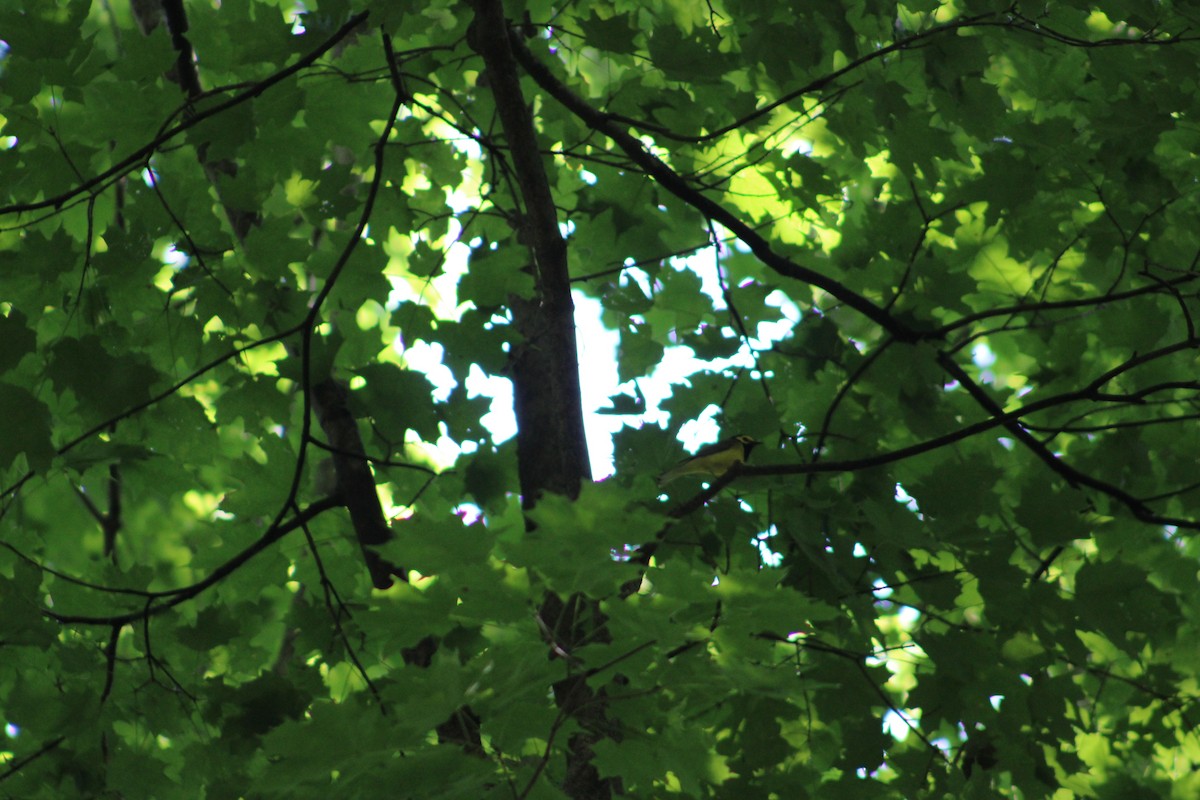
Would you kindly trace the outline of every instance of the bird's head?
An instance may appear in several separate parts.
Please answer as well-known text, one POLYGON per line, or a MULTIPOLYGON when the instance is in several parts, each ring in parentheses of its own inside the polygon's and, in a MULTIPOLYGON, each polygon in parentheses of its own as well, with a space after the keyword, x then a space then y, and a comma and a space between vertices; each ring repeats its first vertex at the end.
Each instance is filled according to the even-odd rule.
POLYGON ((748 458, 753 448, 762 443, 753 437, 748 435, 738 435, 733 438, 742 445, 744 456, 748 458))

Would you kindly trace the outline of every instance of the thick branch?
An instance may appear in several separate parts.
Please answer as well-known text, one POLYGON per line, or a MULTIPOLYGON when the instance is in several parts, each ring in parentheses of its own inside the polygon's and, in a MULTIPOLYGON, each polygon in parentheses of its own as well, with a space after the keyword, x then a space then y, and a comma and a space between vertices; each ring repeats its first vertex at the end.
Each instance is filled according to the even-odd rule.
POLYGON ((535 287, 533 299, 512 298, 515 326, 525 340, 514 350, 512 360, 520 483, 525 504, 530 506, 545 489, 569 497, 577 496, 582 479, 590 475, 583 424, 572 301, 566 249, 530 109, 523 94, 501 0, 475 0, 476 17, 468 37, 472 47, 483 57, 500 120, 508 143, 524 208, 519 237, 532 250, 535 287))
POLYGON ((780 274, 819 288, 873 321, 900 341, 911 342, 927 337, 901 323, 881 307, 839 282, 810 268, 804 267, 775 252, 767 240, 733 213, 694 188, 665 163, 648 151, 642 143, 612 117, 593 108, 554 76, 547 67, 535 58, 515 35, 510 35, 513 54, 540 87, 593 129, 609 137, 643 170, 667 190, 709 218, 718 221, 746 244, 760 261, 780 274))
MULTIPOLYGON (((364 456, 364 450, 355 419, 348 408, 346 388, 331 377, 314 385, 312 395, 313 405, 322 428, 330 442, 336 447, 331 456, 336 473, 338 493, 346 506, 374 586, 379 589, 387 589, 393 584, 392 575, 404 578, 404 572, 383 559, 373 548, 386 543, 392 538, 378 496, 373 475, 364 456)), ((403 402, 403 398, 396 398, 397 402, 403 402)))

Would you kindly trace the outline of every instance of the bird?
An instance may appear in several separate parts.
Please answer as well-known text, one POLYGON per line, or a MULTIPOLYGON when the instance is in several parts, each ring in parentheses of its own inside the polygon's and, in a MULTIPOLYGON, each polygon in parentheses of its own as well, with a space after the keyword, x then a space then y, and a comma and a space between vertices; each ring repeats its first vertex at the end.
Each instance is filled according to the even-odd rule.
POLYGON ((700 448, 695 454, 658 476, 658 485, 661 487, 682 476, 692 474, 701 474, 715 476, 723 475, 735 466, 745 462, 753 449, 760 441, 748 435, 737 435, 700 448))

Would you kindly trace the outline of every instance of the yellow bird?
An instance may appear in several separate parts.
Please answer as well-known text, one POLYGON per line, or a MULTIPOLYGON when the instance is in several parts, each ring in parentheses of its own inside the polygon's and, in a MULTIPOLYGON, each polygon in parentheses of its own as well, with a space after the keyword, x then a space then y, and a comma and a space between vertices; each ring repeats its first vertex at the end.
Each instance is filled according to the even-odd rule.
POLYGON ((760 442, 752 437, 745 435, 737 435, 700 448, 696 453, 660 475, 657 482, 660 487, 684 475, 699 474, 718 476, 722 475, 738 464, 745 463, 751 452, 760 442))

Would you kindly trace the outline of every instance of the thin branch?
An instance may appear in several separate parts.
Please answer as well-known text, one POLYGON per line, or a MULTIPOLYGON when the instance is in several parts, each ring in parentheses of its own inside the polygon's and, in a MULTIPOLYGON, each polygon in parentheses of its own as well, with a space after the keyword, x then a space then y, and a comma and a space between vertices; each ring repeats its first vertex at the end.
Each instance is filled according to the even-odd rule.
POLYGON ((379 707, 382 714, 387 715, 387 708, 376 685, 367 672, 342 625, 342 613, 349 617, 350 613, 333 583, 328 576, 314 539, 307 524, 301 525, 311 555, 317 568, 326 606, 335 629, 353 665, 368 688, 379 707))
POLYGON ((43 616, 62 624, 119 626, 148 618, 164 612, 196 596, 234 572, 248 561, 315 517, 330 509, 340 507, 340 502, 335 498, 324 498, 309 505, 287 522, 273 524, 261 537, 215 569, 203 579, 186 587, 165 591, 144 593, 149 599, 143 610, 106 616, 97 616, 82 614, 68 614, 47 610, 42 611, 43 616))
POLYGON ((193 114, 181 122, 160 133, 154 140, 135 151, 101 173, 64 192, 42 200, 0 207, 0 216, 50 208, 58 210, 68 201, 112 179, 126 174, 165 143, 204 121, 259 96, 275 85, 315 63, 318 59, 356 29, 368 16, 368 11, 363 11, 352 18, 315 49, 292 64, 255 84, 245 91, 225 101, 193 114))
MULTIPOLYGON (((958 329, 988 318, 1055 310, 1101 306, 1129 298, 1161 293, 1164 287, 1158 283, 1134 289, 1097 296, 1056 301, 1022 303, 983 311, 961 317, 931 332, 930 337, 939 339, 958 329)), ((1198 274, 1186 274, 1168 281, 1160 281, 1161 284, 1177 287, 1200 278, 1198 274)))
POLYGON ((16 774, 27 765, 57 748, 65 741, 66 736, 59 736, 49 741, 36 751, 25 757, 12 761, 9 768, 0 777, 0 782, 7 780, 16 774))
MULTIPOLYGON (((1168 525, 1200 531, 1200 521, 1163 516, 1155 513, 1140 499, 1112 484, 1089 475, 1072 466, 1064 459, 1051 452, 1021 425, 1014 420, 1005 420, 1004 427, 1008 430, 1040 460, 1075 488, 1087 487, 1106 495, 1122 504, 1139 520, 1162 525, 1168 525)), ((959 382, 984 410, 997 419, 1006 415, 996 403, 958 364, 948 357, 940 355, 938 359, 944 370, 959 382)), ((1140 359, 1131 359, 1126 364, 1111 371, 1095 381, 1092 385, 1098 385, 1133 367, 1140 359)), ((1185 342, 1162 350, 1184 349, 1197 346, 1195 342, 1185 342)), ((1095 392, 1085 388, 1085 396, 1091 397, 1095 392)))
POLYGON ((642 142, 616 123, 614 116, 596 110, 565 85, 525 47, 524 43, 514 35, 510 35, 513 51, 517 59, 539 86, 586 124, 609 137, 648 175, 653 178, 664 188, 704 215, 719 222, 742 240, 763 263, 782 275, 810 284, 826 292, 870 319, 901 341, 915 341, 928 336, 911 329, 873 302, 842 283, 776 253, 768 240, 723 206, 699 192, 665 163, 650 152, 642 142))
MULTIPOLYGON (((56 454, 63 455, 90 438, 108 429, 118 422, 131 417, 173 395, 181 389, 218 366, 244 353, 270 343, 281 341, 297 333, 302 329, 303 323, 283 331, 254 341, 236 348, 198 368, 163 391, 94 426, 56 449, 56 454)), ((30 469, 14 483, 0 492, 0 500, 15 492, 36 474, 36 470, 30 469)))
POLYGON ((108 643, 105 648, 105 657, 106 665, 104 686, 99 701, 103 705, 109 697, 114 684, 117 649, 120 633, 122 626, 114 624, 111 629, 108 643))
POLYGON ((1000 17, 1004 12, 989 12, 931 28, 885 46, 859 57, 842 68, 815 79, 745 116, 703 135, 691 136, 676 133, 660 125, 616 114, 607 114, 608 119, 642 129, 652 131, 666 138, 685 143, 701 144, 714 140, 746 125, 803 96, 823 89, 840 78, 873 61, 881 59, 892 53, 912 48, 930 38, 977 25, 986 19, 1000 17))

